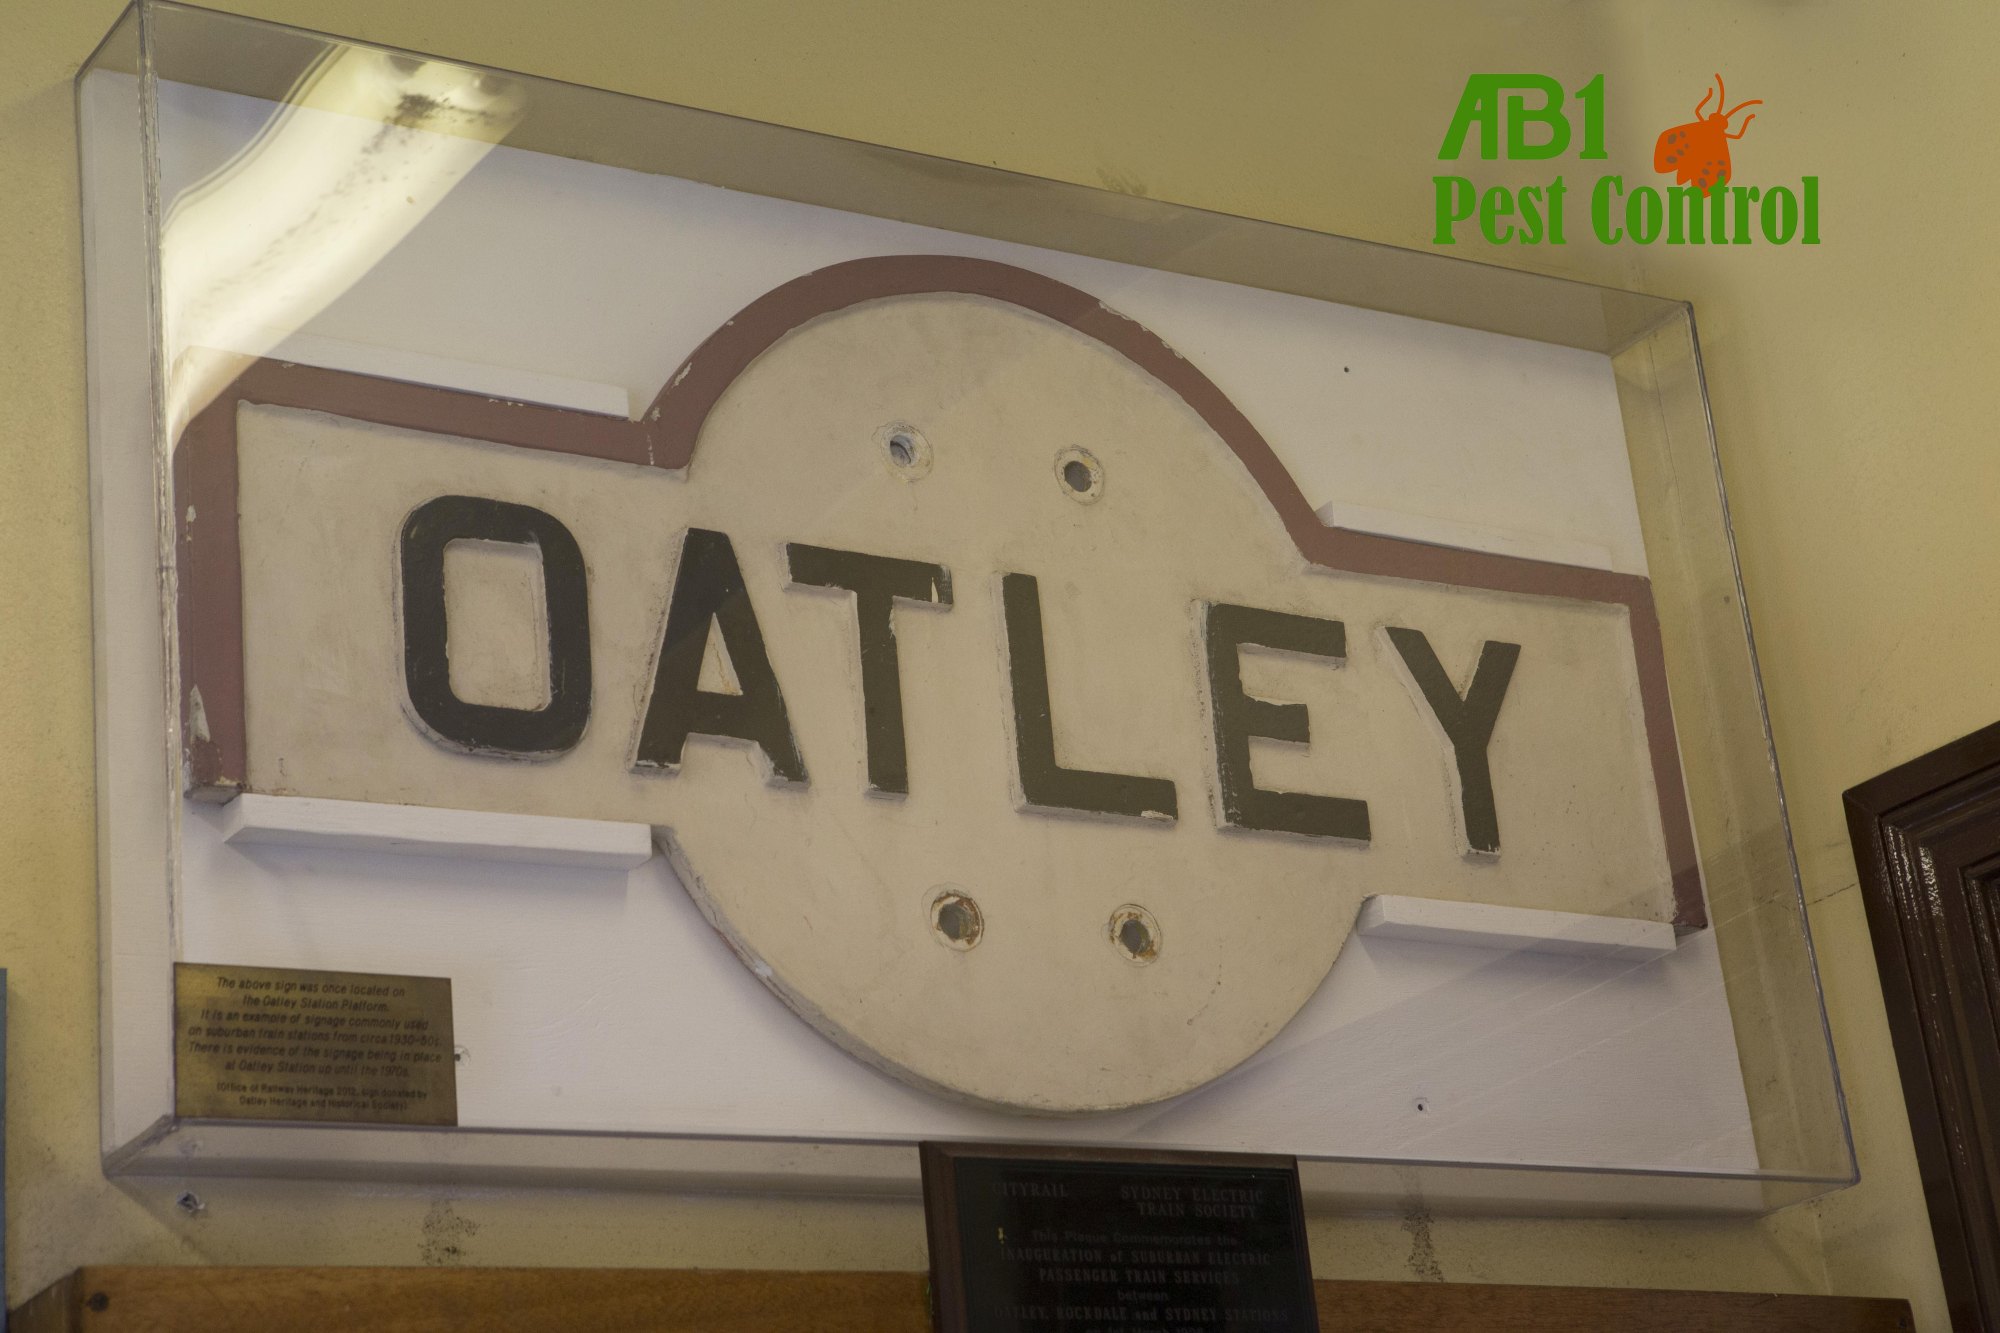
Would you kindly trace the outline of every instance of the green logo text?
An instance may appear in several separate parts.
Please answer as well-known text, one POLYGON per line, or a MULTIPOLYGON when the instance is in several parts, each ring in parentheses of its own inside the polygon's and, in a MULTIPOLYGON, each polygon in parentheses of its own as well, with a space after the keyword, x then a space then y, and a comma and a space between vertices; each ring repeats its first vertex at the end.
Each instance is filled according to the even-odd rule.
MULTIPOLYGON (((1730 132, 1728 114, 1708 114, 1705 96, 1692 121, 1662 131, 1654 149, 1654 169, 1683 183, 1666 185, 1628 184, 1623 175, 1601 174, 1576 193, 1587 197, 1589 231, 1601 244, 1748 245, 1759 239, 1770 244, 1819 245, 1819 177, 1803 175, 1796 185, 1740 186, 1731 181, 1730 146, 1744 131, 1730 132)), ((1440 161, 1456 161, 1473 148, 1481 161, 1550 161, 1563 157, 1575 143, 1578 161, 1606 159, 1604 78, 1601 73, 1567 95, 1558 80, 1541 74, 1479 74, 1469 77, 1437 153, 1440 161)), ((1565 245, 1571 187, 1560 173, 1540 185, 1479 187, 1467 175, 1434 175, 1434 245, 1456 245, 1461 229, 1471 229, 1490 244, 1565 245)))

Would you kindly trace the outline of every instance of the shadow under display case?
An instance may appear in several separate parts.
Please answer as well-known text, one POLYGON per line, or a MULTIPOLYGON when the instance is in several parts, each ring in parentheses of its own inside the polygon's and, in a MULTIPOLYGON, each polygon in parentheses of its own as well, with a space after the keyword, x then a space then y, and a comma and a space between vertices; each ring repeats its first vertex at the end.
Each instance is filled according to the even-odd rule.
POLYGON ((142 2, 82 72, 104 960, 104 1141, 109 1169, 916 1193, 918 1139, 1010 1139, 1296 1154, 1308 1199, 1522 1212, 1763 1212, 1855 1179, 1685 305, 904 153, 171 5, 142 2), (455 1124, 361 1123, 326 1106, 346 1067, 246 1068, 297 1116, 192 1114, 177 964, 448 979, 455 1124))

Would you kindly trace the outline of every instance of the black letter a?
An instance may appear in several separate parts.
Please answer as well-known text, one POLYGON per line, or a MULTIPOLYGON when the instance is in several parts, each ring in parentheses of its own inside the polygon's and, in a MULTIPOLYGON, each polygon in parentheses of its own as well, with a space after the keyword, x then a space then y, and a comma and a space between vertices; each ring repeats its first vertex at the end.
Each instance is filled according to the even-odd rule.
POLYGON ((806 784, 807 774, 790 727, 787 711, 729 539, 719 532, 690 527, 684 539, 651 695, 641 728, 635 766, 677 769, 687 737, 692 733, 750 741, 762 749, 775 776, 787 782, 806 784), (741 691, 737 694, 702 691, 698 681, 711 628, 718 630, 741 691))

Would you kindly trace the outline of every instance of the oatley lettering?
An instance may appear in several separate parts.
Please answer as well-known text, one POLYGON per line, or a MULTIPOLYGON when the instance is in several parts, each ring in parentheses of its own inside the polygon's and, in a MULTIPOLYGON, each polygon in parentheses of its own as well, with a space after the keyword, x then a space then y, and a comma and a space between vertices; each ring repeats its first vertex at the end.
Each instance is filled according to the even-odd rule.
MULTIPOLYGON (((451 495, 421 507, 417 516, 446 515, 435 535, 413 523, 404 535, 399 612, 406 652, 404 684, 424 734, 437 744, 499 757, 538 761, 565 752, 581 739, 591 707, 588 592, 582 553, 569 529, 552 515, 528 506, 451 495), (461 704, 445 684, 446 623, 441 545, 474 530, 477 537, 534 545, 544 563, 551 681, 549 704, 535 710, 461 704)), ((754 599, 727 534, 691 526, 684 534, 632 764, 635 769, 677 774, 690 735, 737 741, 755 749, 772 783, 805 788, 810 778, 766 644, 765 617, 779 602, 775 588, 754 599), (729 694, 700 688, 702 663, 715 635, 739 686, 729 694)), ((1251 646, 1323 660, 1330 669, 1346 666, 1347 627, 1337 620, 1218 602, 1200 602, 1201 652, 1214 746, 1216 807, 1225 828, 1369 844, 1372 824, 1365 796, 1276 790, 1257 785, 1252 776, 1252 740, 1310 744, 1312 732, 1306 704, 1255 697, 1242 684, 1240 651, 1251 646)), ((793 543, 786 547, 791 586, 851 597, 861 664, 867 792, 892 799, 909 794, 897 615, 946 613, 953 608, 953 574, 940 564, 793 543)), ((1033 573, 998 572, 1019 796, 1024 811, 1095 814, 1172 823, 1181 807, 1172 777, 1064 767, 1057 761, 1039 584, 1033 573)), ((1499 853, 1499 813, 1487 757, 1521 646, 1485 641, 1464 691, 1455 686, 1421 630, 1384 626, 1457 778, 1461 851, 1490 857, 1499 853)))

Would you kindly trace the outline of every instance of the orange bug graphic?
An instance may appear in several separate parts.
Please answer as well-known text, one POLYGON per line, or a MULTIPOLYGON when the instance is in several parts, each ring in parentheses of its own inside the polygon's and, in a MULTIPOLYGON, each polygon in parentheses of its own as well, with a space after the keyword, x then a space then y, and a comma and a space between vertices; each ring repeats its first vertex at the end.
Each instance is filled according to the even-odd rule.
POLYGON ((1725 111, 1721 109, 1726 101, 1722 78, 1718 72, 1715 82, 1716 114, 1702 115, 1711 98, 1707 92, 1696 109, 1696 121, 1669 129, 1660 135, 1655 145, 1654 170, 1661 173, 1673 172, 1679 184, 1696 183, 1705 197, 1714 185, 1726 182, 1732 174, 1728 141, 1742 138, 1755 114, 1746 117, 1741 130, 1728 134, 1728 120, 1745 107, 1762 105, 1762 99, 1747 101, 1725 111))

